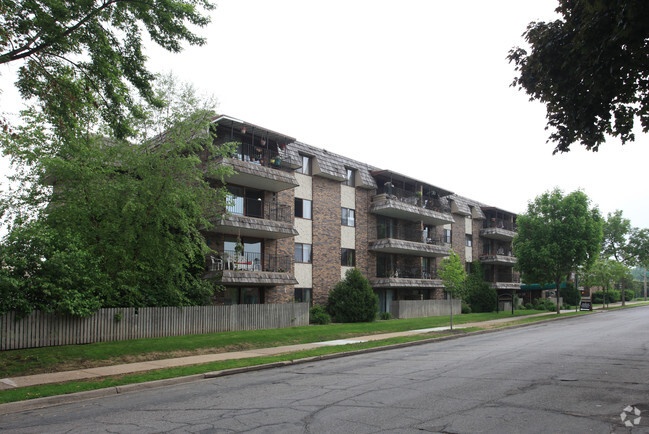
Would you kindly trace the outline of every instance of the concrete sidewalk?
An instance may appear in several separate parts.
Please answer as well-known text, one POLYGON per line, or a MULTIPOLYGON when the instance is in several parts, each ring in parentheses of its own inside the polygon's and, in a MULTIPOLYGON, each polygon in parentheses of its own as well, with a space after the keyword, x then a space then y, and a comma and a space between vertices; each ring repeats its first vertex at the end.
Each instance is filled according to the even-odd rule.
MULTIPOLYGON (((432 328, 381 334, 361 336, 337 340, 275 347, 223 353, 208 354, 109 366, 68 371, 49 373, 0 379, 0 390, 39 385, 83 380, 142 372, 167 368, 201 364, 220 361, 250 358, 283 354, 327 346, 336 346, 387 339, 395 337, 417 335, 440 331, 448 330, 449 327, 432 328)), ((473 323, 462 324, 453 328, 458 329, 477 327, 485 328, 497 324, 505 323, 529 317, 550 315, 554 313, 548 312, 534 315, 502 318, 495 320, 473 323)))

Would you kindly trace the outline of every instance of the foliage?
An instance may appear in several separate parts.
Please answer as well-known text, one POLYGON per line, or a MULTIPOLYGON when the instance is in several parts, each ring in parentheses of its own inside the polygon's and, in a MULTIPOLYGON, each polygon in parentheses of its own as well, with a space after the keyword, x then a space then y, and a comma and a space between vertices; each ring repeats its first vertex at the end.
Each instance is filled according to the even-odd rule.
POLYGON ((623 289, 624 296, 626 301, 630 301, 634 300, 635 296, 635 291, 633 290, 625 289, 624 291, 623 289))
MULTIPOLYGON (((154 306, 176 306, 208 303, 215 289, 212 284, 202 279, 207 248, 200 229, 210 227, 209 217, 215 206, 225 203, 225 190, 211 188, 198 155, 221 152, 213 148, 209 131, 213 112, 201 109, 183 113, 170 113, 162 124, 169 126, 166 134, 138 144, 77 131, 63 138, 54 128, 49 128, 41 111, 33 109, 25 113, 24 123, 15 134, 0 134, 0 147, 19 169, 16 179, 21 187, 1 198, 0 210, 10 230, 7 241, 17 240, 1 251, 0 260, 3 278, 1 290, 12 302, 2 304, 3 312, 15 308, 24 313, 50 305, 49 309, 86 316, 99 307, 154 306), (56 261, 74 262, 73 266, 60 267, 57 273, 48 271, 47 279, 36 279, 47 267, 57 265, 56 261), (19 249, 18 242, 41 247, 19 249), (76 276, 84 276, 97 281, 90 284, 76 276), (30 264, 29 269, 15 264, 30 264)), ((214 169, 210 176, 218 178, 226 175, 222 169, 214 169)))
POLYGON ((309 322, 312 324, 318 324, 323 325, 331 323, 331 317, 326 311, 324 307, 320 305, 315 305, 310 308, 309 313, 309 322))
POLYGON ((3 2, 0 11, 0 64, 14 63, 20 65, 16 86, 25 100, 38 99, 45 116, 63 136, 85 127, 78 115, 89 107, 96 108, 118 139, 134 134, 133 126, 128 120, 129 114, 141 119, 143 114, 133 95, 133 87, 148 104, 160 105, 151 86, 154 77, 146 68, 146 59, 142 45, 142 34, 145 29, 150 39, 170 52, 180 52, 183 44, 203 45, 206 41, 192 32, 188 26, 205 27, 210 20, 206 13, 216 7, 207 0, 172 0, 143 2, 131 0, 117 0, 81 2, 70 0, 55 1, 49 0, 15 0, 3 2))
POLYGON ((602 259, 600 258, 590 267, 586 269, 585 273, 582 279, 585 284, 589 286, 598 286, 607 289, 611 288, 611 284, 616 284, 631 281, 632 277, 629 268, 617 261, 609 259, 602 259))
POLYGON ((557 310, 557 305, 552 300, 544 298, 539 298, 535 300, 534 309, 539 310, 544 310, 552 312, 553 311, 557 310))
POLYGON ((604 291, 596 291, 591 294, 593 303, 601 304, 604 303, 604 298, 606 298, 606 303, 615 303, 621 301, 621 295, 620 291, 616 290, 608 290, 604 291))
POLYGON ((603 232, 602 255, 606 258, 613 258, 617 261, 628 266, 646 263, 649 258, 649 230, 632 227, 630 221, 622 216, 623 212, 617 209, 613 214, 609 213, 606 220, 603 225, 603 232))
POLYGON ((379 318, 382 320, 391 320, 393 317, 391 313, 389 312, 382 312, 381 314, 380 312, 379 318))
POLYGON ((557 144, 554 152, 567 152, 572 143, 579 142, 589 150, 597 151, 607 135, 618 136, 623 143, 635 140, 633 130, 635 118, 639 118, 643 132, 649 131, 649 81, 645 80, 649 72, 649 64, 646 60, 647 42, 649 35, 649 4, 645 0, 579 1, 559 0, 557 11, 562 17, 554 22, 531 22, 523 36, 532 48, 530 53, 518 47, 511 50, 508 59, 515 64, 518 75, 512 84, 526 91, 530 97, 545 104, 547 112, 547 127, 553 129, 549 139, 557 144))
POLYGON ((455 252, 452 252, 450 256, 442 260, 438 273, 444 285, 446 292, 452 294, 464 295, 466 273, 459 257, 455 252))
POLYGON ((357 268, 352 268, 346 272, 345 278, 336 284, 335 286, 329 293, 327 305, 327 310, 336 322, 370 322, 375 320, 378 309, 378 297, 373 291, 368 280, 361 273, 357 268))
POLYGON ((102 270, 100 260, 86 249, 79 235, 65 228, 58 230, 51 228, 41 221, 34 221, 18 227, 7 236, 0 247, 0 258, 2 262, 0 269, 0 313, 15 310, 19 316, 27 315, 33 310, 62 313, 80 316, 89 316, 100 308, 109 291, 105 274, 102 270))
MULTIPOLYGON (((602 224, 598 209, 589 207, 590 202, 586 194, 581 191, 576 191, 564 196, 560 190, 556 189, 552 191, 544 193, 528 204, 527 212, 517 217, 518 232, 513 242, 514 253, 517 258, 516 269, 520 270, 525 282, 554 282, 557 289, 570 272, 581 266, 588 266, 594 262, 599 252, 602 235, 602 224)), ((557 314, 560 306, 556 306, 557 314)))
POLYGON ((470 305, 472 312, 491 312, 497 309, 497 292, 488 284, 490 283, 483 281, 484 271, 481 261, 475 261, 471 263, 471 271, 467 277, 466 282, 466 302, 470 305))
POLYGON ((471 307, 466 301, 462 300, 461 303, 461 313, 464 314, 468 314, 472 313, 472 309, 471 307))
POLYGON ((568 282, 564 288, 560 288, 559 292, 560 296, 563 300, 564 303, 569 304, 573 304, 578 303, 581 297, 579 290, 575 287, 573 283, 568 282))
POLYGON ((524 308, 527 310, 533 310, 535 308, 533 304, 531 303, 525 303, 524 308))

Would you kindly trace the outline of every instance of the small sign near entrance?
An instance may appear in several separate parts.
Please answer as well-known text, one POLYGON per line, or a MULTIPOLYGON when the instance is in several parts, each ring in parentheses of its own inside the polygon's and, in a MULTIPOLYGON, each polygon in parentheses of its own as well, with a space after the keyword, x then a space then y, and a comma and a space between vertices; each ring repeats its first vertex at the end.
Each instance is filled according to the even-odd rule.
POLYGON ((591 299, 582 299, 580 305, 580 311, 592 311, 592 303, 591 299))

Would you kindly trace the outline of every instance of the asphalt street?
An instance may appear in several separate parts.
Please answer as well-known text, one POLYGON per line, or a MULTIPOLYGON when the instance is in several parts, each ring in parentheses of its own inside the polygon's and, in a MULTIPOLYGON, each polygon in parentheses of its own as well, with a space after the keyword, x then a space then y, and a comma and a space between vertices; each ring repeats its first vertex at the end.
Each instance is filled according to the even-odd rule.
POLYGON ((168 432, 372 433, 377 432, 504 433, 649 432, 649 307, 639 307, 557 321, 452 340, 205 380, 198 382, 119 395, 38 410, 0 416, 0 431, 13 433, 168 432))

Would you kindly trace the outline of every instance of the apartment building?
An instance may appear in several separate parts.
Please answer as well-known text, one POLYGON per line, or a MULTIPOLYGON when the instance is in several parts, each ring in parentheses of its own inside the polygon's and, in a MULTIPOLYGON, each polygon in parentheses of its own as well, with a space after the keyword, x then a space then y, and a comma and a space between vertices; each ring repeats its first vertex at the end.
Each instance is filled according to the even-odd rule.
POLYGON ((497 290, 510 293, 520 287, 511 245, 515 232, 515 214, 469 199, 437 185, 389 170, 376 167, 302 143, 289 136, 227 116, 218 116, 214 122, 217 134, 216 145, 237 141, 237 151, 229 158, 208 159, 207 164, 229 165, 237 172, 225 181, 231 200, 224 216, 215 218, 213 227, 205 233, 208 244, 216 253, 208 258, 206 278, 217 279, 227 290, 215 296, 215 304, 308 302, 318 304, 325 303, 329 292, 351 267, 356 267, 367 277, 379 297, 381 311, 388 311, 391 300, 417 300, 440 299, 444 297, 444 287, 436 272, 440 262, 454 250, 466 264, 479 259, 485 266, 485 279, 497 290))

